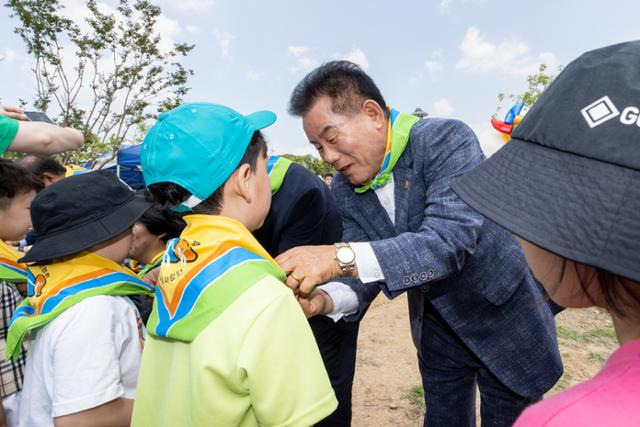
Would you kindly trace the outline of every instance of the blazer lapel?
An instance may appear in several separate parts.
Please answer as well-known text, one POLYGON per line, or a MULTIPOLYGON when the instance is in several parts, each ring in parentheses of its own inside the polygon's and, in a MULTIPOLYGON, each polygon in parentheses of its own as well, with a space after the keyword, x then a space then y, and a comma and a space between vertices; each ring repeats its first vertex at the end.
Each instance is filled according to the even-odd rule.
POLYGON ((389 217, 380 202, 377 196, 372 189, 364 193, 355 195, 356 199, 352 213, 359 223, 363 224, 363 228, 374 231, 379 238, 371 240, 376 240, 395 237, 395 229, 389 217))

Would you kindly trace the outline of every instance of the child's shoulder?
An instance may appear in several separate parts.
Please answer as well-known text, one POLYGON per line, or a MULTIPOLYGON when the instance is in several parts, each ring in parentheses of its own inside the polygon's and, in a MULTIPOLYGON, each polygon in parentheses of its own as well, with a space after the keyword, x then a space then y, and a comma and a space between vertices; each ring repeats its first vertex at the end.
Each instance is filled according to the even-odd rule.
POLYGON ((99 295, 90 297, 78 302, 65 310, 44 327, 49 330, 49 333, 62 333, 70 326, 76 330, 102 326, 110 324, 116 324, 121 322, 125 322, 135 319, 135 310, 134 306, 126 301, 125 297, 102 295, 99 295))

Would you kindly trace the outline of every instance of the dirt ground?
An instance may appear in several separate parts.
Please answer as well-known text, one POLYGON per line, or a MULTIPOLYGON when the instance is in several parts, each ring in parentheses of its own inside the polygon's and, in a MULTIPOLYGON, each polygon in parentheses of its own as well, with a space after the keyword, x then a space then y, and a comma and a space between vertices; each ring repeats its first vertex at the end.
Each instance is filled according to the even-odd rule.
MULTIPOLYGON (((392 301, 380 296, 372 305, 361 325, 358 346, 357 362, 353 393, 353 427, 400 426, 421 426, 424 412, 421 383, 414 346, 410 336, 406 297, 402 296, 392 301)), ((597 309, 566 310, 556 317, 560 349, 565 368, 564 374, 548 395, 552 394, 591 377, 598 371, 606 359, 617 347, 610 318, 605 312, 597 309)))

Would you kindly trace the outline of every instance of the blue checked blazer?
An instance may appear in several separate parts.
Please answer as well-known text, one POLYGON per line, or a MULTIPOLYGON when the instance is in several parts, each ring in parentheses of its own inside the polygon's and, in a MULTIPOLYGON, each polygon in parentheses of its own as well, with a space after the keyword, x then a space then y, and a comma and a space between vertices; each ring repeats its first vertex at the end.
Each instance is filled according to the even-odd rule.
POLYGON ((343 242, 370 242, 385 277, 385 282, 364 284, 356 279, 343 279, 359 296, 359 312, 347 320, 360 319, 380 290, 392 298, 407 291, 412 337, 417 349, 421 351, 425 300, 429 300, 453 330, 474 353, 506 386, 519 395, 533 397, 541 395, 553 386, 562 373, 562 364, 557 345, 554 320, 542 290, 531 274, 518 243, 508 232, 470 208, 449 187, 453 179, 480 164, 485 159, 474 134, 463 122, 443 119, 424 119, 412 127, 408 144, 394 169, 395 227, 373 191, 358 194, 341 174, 336 175, 332 186, 343 220, 343 242))

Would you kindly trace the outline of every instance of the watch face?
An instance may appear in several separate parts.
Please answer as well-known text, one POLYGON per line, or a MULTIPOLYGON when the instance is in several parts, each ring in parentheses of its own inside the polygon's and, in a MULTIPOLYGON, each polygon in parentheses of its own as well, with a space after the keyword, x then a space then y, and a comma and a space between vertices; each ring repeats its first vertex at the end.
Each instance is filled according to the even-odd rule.
POLYGON ((355 258, 355 254, 351 248, 347 247, 341 247, 337 249, 336 256, 339 262, 345 264, 350 264, 354 262, 355 258))

